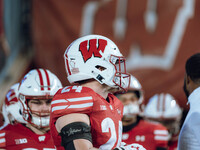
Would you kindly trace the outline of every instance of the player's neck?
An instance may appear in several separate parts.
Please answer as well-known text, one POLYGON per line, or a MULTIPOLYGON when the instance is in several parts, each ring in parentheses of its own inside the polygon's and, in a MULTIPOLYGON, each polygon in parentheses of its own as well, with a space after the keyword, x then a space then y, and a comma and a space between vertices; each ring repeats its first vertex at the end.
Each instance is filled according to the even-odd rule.
POLYGON ((95 92, 100 95, 104 98, 106 99, 108 95, 109 92, 110 94, 109 89, 111 88, 106 85, 103 85, 101 84, 97 81, 90 81, 92 82, 85 83, 80 86, 83 86, 91 88, 94 92, 95 92))
POLYGON ((40 135, 47 133, 45 132, 49 131, 49 127, 47 128, 41 128, 39 129, 29 123, 25 125, 27 126, 25 127, 27 127, 33 131, 33 132, 37 134, 42 134, 40 135))

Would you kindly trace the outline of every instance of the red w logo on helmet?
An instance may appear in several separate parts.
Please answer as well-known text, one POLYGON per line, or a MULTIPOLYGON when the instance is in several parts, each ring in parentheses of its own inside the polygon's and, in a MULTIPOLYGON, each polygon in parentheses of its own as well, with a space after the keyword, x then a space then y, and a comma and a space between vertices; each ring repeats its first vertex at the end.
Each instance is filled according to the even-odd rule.
POLYGON ((98 48, 97 45, 97 39, 92 39, 90 40, 89 41, 89 47, 88 44, 88 40, 81 42, 80 45, 79 51, 81 51, 83 58, 85 62, 94 55, 94 57, 98 57, 100 58, 103 56, 100 53, 100 49, 103 53, 107 44, 107 41, 103 39, 98 39, 98 48))

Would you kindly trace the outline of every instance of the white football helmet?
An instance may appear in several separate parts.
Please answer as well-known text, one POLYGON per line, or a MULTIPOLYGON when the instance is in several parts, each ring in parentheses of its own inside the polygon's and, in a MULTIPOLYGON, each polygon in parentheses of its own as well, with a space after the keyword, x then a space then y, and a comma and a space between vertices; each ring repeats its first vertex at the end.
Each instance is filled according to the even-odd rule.
POLYGON ((125 59, 120 52, 117 46, 109 39, 103 36, 99 35, 87 35, 76 40, 69 45, 64 54, 66 72, 67 72, 68 79, 70 83, 76 83, 74 82, 90 79, 94 79, 101 83, 101 84, 105 84, 111 87, 126 90, 129 86, 130 75, 126 72, 126 66, 125 59))
POLYGON ((162 94, 157 94, 150 98, 149 101, 146 106, 144 111, 144 115, 148 120, 157 121, 161 123, 168 128, 168 129, 171 134, 175 134, 179 132, 180 126, 180 122, 182 115, 182 110, 178 104, 173 96, 167 93, 160 93, 162 94))
MULTIPOLYGON (((27 100, 32 99, 52 99, 54 95, 62 86, 60 80, 52 73, 49 70, 45 69, 35 69, 30 71, 24 76, 24 77, 20 84, 19 89, 19 99, 21 103, 21 109, 24 120, 25 120, 39 128, 48 127, 49 125, 49 116, 43 117, 39 115, 38 114, 41 114, 41 112, 34 112, 28 107, 28 103, 27 100), (37 115, 39 117, 36 117, 31 114, 37 114, 37 115)), ((46 113, 50 114, 50 111, 46 112, 46 113)))
POLYGON ((28 123, 23 119, 22 114, 20 108, 20 103, 18 99, 18 91, 19 83, 17 83, 12 86, 11 87, 7 94, 6 95, 5 101, 3 102, 2 111, 5 121, 5 123, 10 123, 12 124, 16 122, 16 121, 20 123, 28 123))
POLYGON ((134 95, 136 95, 138 99, 138 103, 126 105, 124 107, 123 115, 127 117, 133 117, 131 116, 141 114, 141 106, 144 100, 144 93, 142 89, 142 87, 139 81, 132 75, 131 74, 130 86, 128 90, 128 92, 132 93, 132 92, 136 94, 134 95))

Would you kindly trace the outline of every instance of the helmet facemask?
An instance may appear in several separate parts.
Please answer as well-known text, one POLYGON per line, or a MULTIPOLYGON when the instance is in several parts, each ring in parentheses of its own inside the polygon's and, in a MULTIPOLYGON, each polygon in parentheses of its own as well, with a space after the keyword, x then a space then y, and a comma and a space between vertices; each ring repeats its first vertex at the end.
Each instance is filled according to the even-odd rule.
POLYGON ((20 95, 20 102, 22 103, 23 109, 23 113, 22 111, 23 117, 27 122, 28 122, 34 126, 38 128, 45 128, 49 127, 50 115, 50 107, 49 105, 49 110, 42 110, 36 111, 31 109, 29 105, 29 101, 32 100, 38 101, 43 100, 48 101, 52 99, 52 95, 51 97, 47 96, 47 97, 42 96, 36 97, 20 95))
POLYGON ((36 126, 40 128, 44 128, 49 127, 50 115, 50 111, 41 111, 43 112, 37 111, 31 111, 31 117, 32 121, 31 122, 36 126))
POLYGON ((113 64, 115 69, 115 73, 113 78, 113 82, 123 91, 127 91, 127 90, 130 85, 130 73, 129 75, 126 71, 126 66, 125 59, 126 58, 122 57, 111 55, 110 58, 110 60, 109 60, 111 64, 113 64))

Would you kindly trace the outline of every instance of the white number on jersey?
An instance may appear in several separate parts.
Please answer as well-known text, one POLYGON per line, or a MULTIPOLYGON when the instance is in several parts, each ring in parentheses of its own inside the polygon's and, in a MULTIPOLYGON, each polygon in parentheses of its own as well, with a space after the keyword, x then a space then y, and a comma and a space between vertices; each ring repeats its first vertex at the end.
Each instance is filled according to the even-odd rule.
POLYGON ((66 87, 62 89, 61 93, 70 92, 70 90, 75 90, 75 92, 81 92, 82 88, 82 86, 66 86, 66 87))
POLYGON ((118 128, 119 133, 118 138, 118 142, 117 139, 117 135, 114 122, 111 118, 106 118, 102 121, 101 125, 103 134, 104 133, 108 133, 109 131, 111 132, 111 136, 109 140, 104 144, 101 147, 100 145, 100 149, 109 149, 113 148, 116 142, 117 142, 117 145, 118 147, 121 142, 122 128, 122 123, 123 122, 119 121, 119 130, 118 128))

